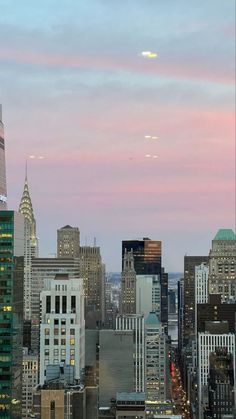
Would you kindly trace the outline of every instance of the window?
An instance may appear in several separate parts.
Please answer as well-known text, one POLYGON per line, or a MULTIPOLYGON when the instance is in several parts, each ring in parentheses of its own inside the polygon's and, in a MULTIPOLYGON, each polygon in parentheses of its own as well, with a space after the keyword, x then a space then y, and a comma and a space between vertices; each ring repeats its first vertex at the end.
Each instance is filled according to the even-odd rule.
POLYGON ((75 329, 70 329, 70 335, 75 335, 75 329))
POLYGON ((76 339, 72 338, 70 340, 70 345, 74 345, 75 344, 75 340, 76 339))
POLYGON ((67 297, 68 296, 64 295, 62 297, 62 313, 67 313, 67 297))
POLYGON ((54 319, 54 325, 58 325, 59 323, 59 319, 54 319))
POLYGON ((66 319, 62 319, 61 321, 61 325, 66 325, 66 319))
POLYGON ((61 339, 61 345, 66 345, 66 339, 61 339))
POLYGON ((51 311, 51 296, 46 296, 46 313, 50 313, 51 311))
POLYGON ((45 331, 45 335, 49 335, 50 333, 50 329, 46 328, 45 331))
POLYGON ((75 360, 73 359, 70 360, 70 365, 75 365, 75 360))
POLYGON ((60 296, 55 296, 55 311, 56 313, 60 313, 60 296))
POLYGON ((49 345, 49 339, 45 339, 45 346, 49 345))
POLYGON ((54 345, 58 345, 58 339, 54 339, 54 345))
POLYGON ((49 349, 46 349, 44 352, 45 357, 46 356, 49 356, 49 349))
POLYGON ((61 330, 61 335, 66 335, 66 330, 67 329, 63 328, 61 330))
POLYGON ((70 355, 74 355, 75 353, 75 349, 70 349, 70 355))
POLYGON ((61 356, 65 356, 66 354, 66 349, 61 349, 61 356))
POLYGON ((54 335, 58 335, 59 334, 59 330, 60 329, 56 328, 54 330, 54 335))
POLYGON ((70 319, 70 323, 73 324, 74 324, 74 319, 70 319))
POLYGON ((59 349, 54 349, 54 356, 58 356, 59 354, 59 349))
POLYGON ((76 308, 76 296, 71 296, 71 311, 74 312, 75 312, 76 308))

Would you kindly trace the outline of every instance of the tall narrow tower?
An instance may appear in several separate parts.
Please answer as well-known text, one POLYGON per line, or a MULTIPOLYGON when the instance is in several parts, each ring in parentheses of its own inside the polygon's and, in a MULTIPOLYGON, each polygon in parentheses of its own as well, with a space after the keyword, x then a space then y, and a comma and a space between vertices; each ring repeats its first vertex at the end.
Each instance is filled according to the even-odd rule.
POLYGON ((27 176, 27 164, 26 167, 25 180, 23 194, 21 200, 19 208, 19 212, 24 215, 25 219, 25 236, 24 259, 24 320, 31 320, 31 298, 32 292, 31 287, 32 277, 31 279, 32 267, 32 258, 38 257, 38 240, 36 234, 36 222, 34 217, 33 208, 29 192, 27 176))
POLYGON ((7 196, 6 177, 6 173, 5 156, 5 152, 4 131, 4 125, 2 121, 2 106, 0 103, 0 210, 8 209, 7 208, 7 196))

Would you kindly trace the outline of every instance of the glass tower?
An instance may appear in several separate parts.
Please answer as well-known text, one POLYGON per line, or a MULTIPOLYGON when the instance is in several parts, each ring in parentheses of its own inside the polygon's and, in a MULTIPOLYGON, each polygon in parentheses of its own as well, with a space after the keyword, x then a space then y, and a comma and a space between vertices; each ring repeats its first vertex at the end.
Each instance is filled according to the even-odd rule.
POLYGON ((5 152, 4 131, 4 126, 2 120, 2 105, 0 105, 0 210, 6 209, 7 207, 7 198, 6 177, 6 173, 5 156, 5 152))
POLYGON ((13 211, 0 211, 0 417, 9 418, 21 418, 21 397, 22 375, 22 355, 23 315, 23 282, 24 260, 23 256, 24 252, 24 219, 22 215, 13 211))

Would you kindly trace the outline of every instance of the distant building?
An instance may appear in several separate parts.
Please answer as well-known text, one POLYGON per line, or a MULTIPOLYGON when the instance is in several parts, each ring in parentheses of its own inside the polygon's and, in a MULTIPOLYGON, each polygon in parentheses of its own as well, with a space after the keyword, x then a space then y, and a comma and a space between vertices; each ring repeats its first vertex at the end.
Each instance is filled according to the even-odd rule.
POLYGON ((0 332, 0 346, 1 350, 0 363, 0 416, 7 418, 21 419, 21 394, 22 372, 23 334, 23 305, 24 257, 24 217, 15 211, 3 211, 0 211, 0 321, 1 325, 0 332))
POLYGON ((181 351, 183 347, 184 331, 184 280, 183 278, 178 281, 178 346, 179 354, 181 354, 181 351))
POLYGON ((40 384, 44 384, 46 377, 46 367, 50 365, 61 365, 63 369, 65 365, 69 365, 73 367, 73 377, 77 380, 81 379, 84 371, 85 363, 85 335, 84 312, 84 302, 83 285, 81 280, 77 278, 70 278, 68 274, 57 274, 54 280, 45 280, 44 288, 40 295, 41 307, 40 344, 40 384))
POLYGON ((156 313, 159 317, 161 314, 161 290, 160 275, 136 275, 136 314, 143 314, 146 318, 151 311, 156 313))
POLYGON ((60 258, 77 258, 79 257, 80 245, 80 232, 78 228, 76 227, 72 227, 69 225, 67 225, 57 230, 57 257, 60 258))
POLYGON ((217 233, 212 242, 212 247, 210 251, 209 260, 209 292, 213 294, 221 294, 223 301, 227 301, 232 297, 236 300, 236 236, 232 229, 220 229, 217 233))
POLYGON ((86 328, 92 328, 100 327, 104 323, 105 317, 105 270, 100 251, 100 247, 80 246, 80 276, 83 280, 85 297, 85 318, 86 328))
POLYGON ((0 210, 6 210, 7 208, 7 194, 6 175, 5 152, 4 128, 4 125, 2 119, 2 105, 0 105, 0 210))
POLYGON ((38 355, 33 355, 28 353, 28 348, 24 348, 23 353, 23 366, 22 389, 22 419, 28 419, 32 417, 31 415, 33 410, 33 390, 37 387, 38 383, 39 366, 38 359, 38 355))
POLYGON ((169 314, 175 314, 176 312, 176 294, 175 290, 171 289, 168 292, 168 310, 169 314))
POLYGON ((132 249, 129 253, 126 249, 125 251, 123 261, 123 268, 121 278, 121 311, 120 309, 121 314, 136 314, 136 274, 134 268, 134 259, 132 249))

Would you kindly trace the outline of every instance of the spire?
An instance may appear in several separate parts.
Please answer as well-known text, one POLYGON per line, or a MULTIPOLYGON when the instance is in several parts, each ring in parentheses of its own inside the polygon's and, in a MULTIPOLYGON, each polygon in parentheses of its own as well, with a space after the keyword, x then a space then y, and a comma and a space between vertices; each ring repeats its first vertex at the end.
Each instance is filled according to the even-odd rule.
POLYGON ((27 183, 27 160, 26 158, 25 169, 25 183, 27 183))
POLYGON ((34 216, 33 208, 31 198, 29 192, 27 174, 27 162, 26 160, 25 175, 25 179, 24 188, 19 208, 19 212, 25 216, 25 217, 29 222, 31 226, 31 236, 35 237, 36 233, 36 224, 34 216))

